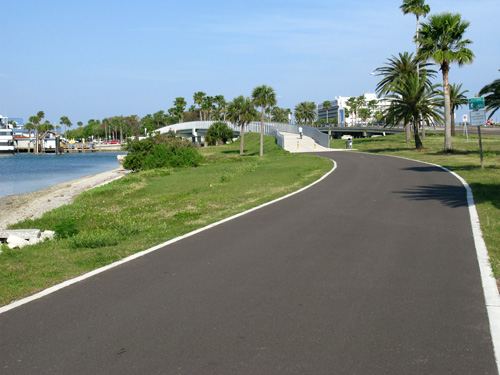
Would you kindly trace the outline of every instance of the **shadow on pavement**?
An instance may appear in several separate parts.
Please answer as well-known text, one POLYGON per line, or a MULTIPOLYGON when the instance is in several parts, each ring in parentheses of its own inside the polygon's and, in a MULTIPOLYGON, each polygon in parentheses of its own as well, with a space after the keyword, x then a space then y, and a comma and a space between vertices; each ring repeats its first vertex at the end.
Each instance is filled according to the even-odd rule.
POLYGON ((454 208, 459 207, 468 206, 464 187, 460 186, 444 185, 433 185, 431 186, 422 186, 404 191, 395 191, 394 193, 403 195, 407 199, 420 201, 429 200, 436 200, 446 205, 454 208))

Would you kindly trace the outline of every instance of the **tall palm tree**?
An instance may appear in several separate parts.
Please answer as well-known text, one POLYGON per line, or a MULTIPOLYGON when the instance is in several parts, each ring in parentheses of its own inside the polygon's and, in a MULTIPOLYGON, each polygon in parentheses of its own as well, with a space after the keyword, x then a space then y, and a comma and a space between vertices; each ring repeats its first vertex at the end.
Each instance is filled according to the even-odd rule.
MULTIPOLYGON (((400 7, 404 14, 414 14, 416 18, 416 35, 415 33, 416 41, 416 55, 418 55, 419 47, 419 40, 418 42, 420 24, 419 19, 421 15, 425 18, 430 11, 430 5, 425 4, 425 0, 403 0, 403 4, 400 7)), ((418 71, 418 63, 417 61, 417 73, 418 71)))
POLYGON ((328 116, 329 109, 333 108, 332 107, 331 102, 327 100, 322 103, 322 107, 326 110, 326 123, 328 124, 329 121, 328 116))
POLYGON ((240 135, 241 133, 240 146, 240 155, 243 155, 244 149, 244 144, 245 126, 252 121, 259 115, 255 108, 252 101, 249 97, 245 97, 241 95, 231 101, 228 106, 228 116, 230 121, 234 123, 241 128, 240 135))
POLYGON ((267 106, 273 106, 277 104, 276 95, 273 88, 269 86, 265 85, 261 85, 254 88, 252 92, 252 99, 255 107, 261 107, 261 121, 260 144, 260 156, 263 156, 263 144, 264 124, 264 120, 265 110, 267 106))
POLYGON ((470 22, 462 20, 460 13, 454 14, 445 12, 443 13, 431 16, 427 22, 421 25, 418 41, 420 44, 419 57, 426 61, 430 59, 440 66, 443 78, 444 98, 445 130, 444 151, 452 150, 450 100, 450 91, 449 76, 450 64, 456 62, 459 66, 472 63, 475 54, 467 47, 473 42, 468 39, 463 39, 470 22))
POLYGON ((422 142, 419 136, 418 127, 420 116, 427 122, 442 120, 442 112, 439 105, 441 100, 439 96, 438 85, 435 85, 430 88, 425 84, 425 80, 421 79, 418 74, 411 74, 400 81, 398 85, 393 87, 393 93, 387 97, 391 103, 385 111, 385 115, 388 124, 397 124, 403 121, 412 121, 414 125, 414 136, 416 149, 424 148, 422 142))
MULTIPOLYGON (((454 115, 456 109, 463 105, 468 104, 468 99, 465 94, 470 91, 467 90, 461 91, 462 87, 462 84, 457 85, 454 83, 450 85, 450 104, 451 126, 451 135, 454 136, 455 134, 455 122, 454 115)), ((444 98, 444 91, 440 89, 440 95, 444 98)), ((444 99, 442 105, 444 107, 444 99)), ((440 85, 442 89, 442 85, 440 85)))
POLYGON ((60 119, 60 124, 65 126, 65 134, 66 132, 66 125, 69 129, 72 125, 72 124, 68 117, 66 116, 62 116, 60 119))
POLYGON ((480 90, 479 95, 484 96, 486 109, 490 112, 488 119, 490 119, 497 110, 500 109, 500 79, 498 79, 485 86, 480 90))
POLYGON ((202 116, 201 107, 202 104, 205 96, 207 94, 201 91, 199 92, 194 93, 193 97, 194 103, 198 105, 200 120, 201 121, 203 120, 202 116))
POLYGON ((179 123, 182 123, 184 111, 187 104, 187 103, 183 97, 177 97, 173 103, 175 108, 175 112, 179 119, 179 123))

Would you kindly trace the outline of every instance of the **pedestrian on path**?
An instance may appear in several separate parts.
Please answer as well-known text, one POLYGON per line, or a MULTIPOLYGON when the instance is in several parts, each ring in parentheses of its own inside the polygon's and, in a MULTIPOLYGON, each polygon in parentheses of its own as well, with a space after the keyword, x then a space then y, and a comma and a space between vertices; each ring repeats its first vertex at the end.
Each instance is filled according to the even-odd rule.
POLYGON ((303 133, 303 129, 300 125, 298 129, 298 130, 300 137, 300 139, 302 139, 303 133))

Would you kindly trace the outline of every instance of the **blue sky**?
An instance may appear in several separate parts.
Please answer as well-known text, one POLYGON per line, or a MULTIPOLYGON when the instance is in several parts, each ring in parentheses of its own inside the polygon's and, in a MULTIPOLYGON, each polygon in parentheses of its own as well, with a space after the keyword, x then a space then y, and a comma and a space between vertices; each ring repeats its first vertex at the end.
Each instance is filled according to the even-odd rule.
MULTIPOLYGON (((263 84, 271 85, 278 94, 278 106, 292 108, 301 101, 321 102, 339 96, 356 96, 374 91, 378 78, 369 75, 390 57, 404 51, 414 52, 415 16, 404 15, 399 8, 402 1, 392 0, 318 0, 313 2, 302 0, 211 1, 99 0, 45 0, 1 0, 2 19, 0 71, 0 115, 25 119, 42 109, 51 123, 58 124, 61 116, 68 116, 73 123, 117 115, 143 115, 170 108, 175 98, 181 96, 191 105, 194 91, 203 91, 209 95, 224 95, 228 101, 239 95, 250 96, 253 87, 263 84)), ((451 82, 462 83, 472 96, 485 85, 500 77, 500 37, 497 32, 500 0, 427 0, 432 14, 444 11, 458 12, 471 23, 466 36, 474 42, 471 47, 476 57, 472 65, 461 67, 453 64, 450 74, 451 82)), ((464 106, 456 116, 468 111, 464 106)))

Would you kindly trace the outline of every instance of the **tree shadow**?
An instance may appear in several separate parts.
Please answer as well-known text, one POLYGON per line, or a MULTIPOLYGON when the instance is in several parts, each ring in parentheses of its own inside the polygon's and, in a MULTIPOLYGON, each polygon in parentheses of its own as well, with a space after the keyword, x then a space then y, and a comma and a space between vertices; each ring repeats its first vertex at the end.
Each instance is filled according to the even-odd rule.
POLYGON ((402 194, 404 198, 411 200, 419 201, 436 200, 447 206, 454 208, 463 207, 468 205, 464 187, 462 186, 447 185, 437 184, 438 185, 420 186, 403 191, 395 191, 396 194, 402 194))
POLYGON ((414 167, 404 168, 402 169, 405 170, 420 172, 446 172, 445 170, 439 167, 428 165, 424 166, 414 167))
POLYGON ((496 183, 489 184, 481 183, 472 183, 468 185, 472 188, 474 200, 476 204, 485 203, 491 203, 495 208, 500 209, 500 184, 496 183))

